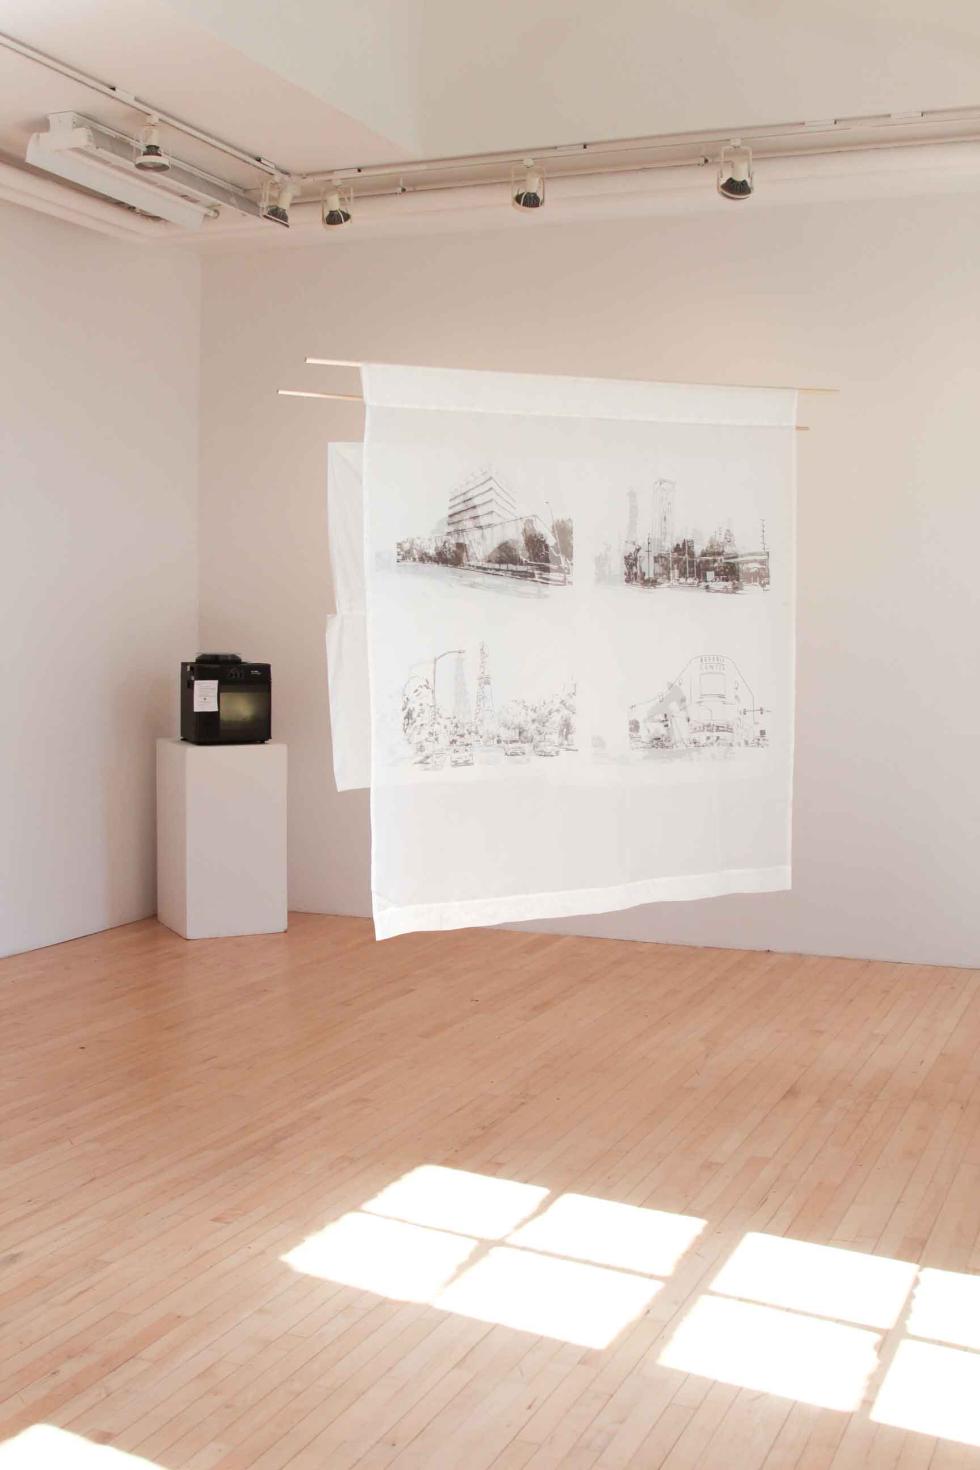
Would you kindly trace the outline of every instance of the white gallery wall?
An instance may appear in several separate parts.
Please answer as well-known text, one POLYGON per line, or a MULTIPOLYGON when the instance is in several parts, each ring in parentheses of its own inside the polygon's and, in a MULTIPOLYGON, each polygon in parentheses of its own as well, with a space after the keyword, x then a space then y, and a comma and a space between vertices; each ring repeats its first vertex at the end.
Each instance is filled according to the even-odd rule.
POLYGON ((273 662, 275 736, 290 746, 290 904, 299 910, 368 913, 369 814, 367 793, 337 794, 332 785, 323 645, 324 618, 332 604, 326 553, 324 478, 327 441, 360 437, 359 407, 275 396, 278 386, 357 389, 351 374, 302 366, 305 354, 516 370, 745 383, 833 385, 840 394, 803 399, 799 455, 799 614, 793 891, 650 907, 554 925, 565 932, 957 964, 980 964, 976 837, 980 824, 980 658, 977 654, 980 521, 976 460, 980 198, 940 197, 778 207, 761 201, 701 215, 549 227, 544 216, 510 231, 371 241, 350 230, 300 248, 215 256, 205 261, 202 366, 201 630, 203 642, 273 662))
POLYGON ((197 639, 197 426, 200 301, 200 266, 195 256, 127 244, 5 204, 0 207, 0 620, 3 708, 0 724, 0 954, 48 944, 148 915, 155 911, 154 739, 175 732, 178 662, 194 653, 197 639))

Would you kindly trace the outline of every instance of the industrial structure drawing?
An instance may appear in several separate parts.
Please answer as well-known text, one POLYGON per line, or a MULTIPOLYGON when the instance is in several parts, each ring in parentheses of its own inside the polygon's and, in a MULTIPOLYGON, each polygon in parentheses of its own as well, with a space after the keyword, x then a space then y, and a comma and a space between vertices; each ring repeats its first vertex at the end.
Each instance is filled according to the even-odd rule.
POLYGON ((754 694, 733 659, 720 655, 702 655, 689 660, 677 676, 652 698, 630 706, 628 714, 629 742, 634 750, 649 752, 696 752, 712 749, 758 748, 768 745, 768 711, 756 703, 754 694))
POLYGON ((475 695, 471 698, 467 669, 467 649, 447 649, 416 665, 403 686, 401 698, 401 730, 414 764, 428 770, 497 764, 503 766, 528 764, 534 759, 553 759, 575 750, 575 684, 531 698, 513 697, 498 703, 490 670, 490 657, 486 643, 480 643, 476 663, 475 695))
POLYGON ((627 491, 626 527, 621 552, 617 553, 608 544, 596 560, 597 580, 646 588, 685 587, 714 592, 737 593, 750 589, 768 590, 770 583, 770 556, 765 537, 765 522, 760 522, 755 545, 738 545, 730 520, 706 536, 700 529, 675 525, 676 482, 665 479, 657 479, 647 492, 627 491))
POLYGON ((573 558, 573 529, 571 519, 556 519, 547 505, 547 522, 536 514, 522 514, 510 492, 490 469, 481 469, 450 493, 447 514, 429 535, 408 538, 396 543, 397 563, 426 563, 450 568, 467 569, 493 576, 519 579, 554 585, 565 585, 571 582, 573 558))

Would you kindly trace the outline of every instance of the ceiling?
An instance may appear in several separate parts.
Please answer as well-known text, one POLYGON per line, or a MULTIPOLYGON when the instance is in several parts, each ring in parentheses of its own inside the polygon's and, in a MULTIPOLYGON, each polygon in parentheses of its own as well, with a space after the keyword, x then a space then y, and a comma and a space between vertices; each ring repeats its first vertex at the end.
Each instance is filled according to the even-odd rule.
MULTIPOLYGON (((396 122, 391 106, 373 106, 371 93, 366 91, 357 113, 347 110, 181 14, 181 8, 160 0, 2 0, 0 31, 219 137, 273 161, 287 171, 310 171, 334 160, 378 162, 409 155, 415 142, 407 113, 401 124, 402 137, 377 127, 396 122)), ((132 110, 0 48, 0 152, 22 160, 30 133, 42 127, 48 112, 72 109, 123 131, 136 132, 144 119, 132 110)), ((204 154, 181 139, 179 155, 241 183, 256 183, 256 175, 237 170, 213 153, 204 154)))
MULTIPOLYGON (((360 165, 589 141, 886 113, 980 106, 980 6, 969 0, 720 0, 496 0, 492 5, 446 0, 135 0, 3 0, 0 30, 294 174, 360 165)), ((51 111, 74 110, 132 134, 143 120, 133 109, 0 49, 0 157, 19 165, 29 136, 51 111)), ((172 135, 162 140, 177 155, 245 186, 262 182, 254 167, 172 135)))
POLYGON ((721 128, 887 112, 971 106, 980 101, 980 8, 974 0, 678 0, 499 0, 493 6, 434 0, 426 6, 424 146, 437 153, 452 139, 457 151, 721 128))

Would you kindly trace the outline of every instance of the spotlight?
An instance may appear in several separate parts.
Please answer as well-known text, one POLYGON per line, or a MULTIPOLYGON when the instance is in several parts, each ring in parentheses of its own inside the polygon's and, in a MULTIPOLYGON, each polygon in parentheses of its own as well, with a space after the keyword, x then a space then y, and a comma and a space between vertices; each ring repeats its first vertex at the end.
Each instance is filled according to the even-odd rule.
POLYGON ((134 160, 134 166, 141 171, 154 172, 167 172, 171 167, 171 161, 162 151, 159 140, 159 129, 155 119, 150 122, 141 135, 139 150, 134 160))
POLYGON ((351 221, 352 195, 350 190, 343 192, 338 188, 334 188, 325 195, 322 206, 322 222, 325 228, 338 227, 346 224, 351 221))
POLYGON ((515 185, 515 180, 512 175, 511 197, 514 208, 530 210, 543 207, 545 199, 545 187, 543 170, 534 166, 532 159, 525 159, 522 179, 515 185))
POLYGON ((296 186, 285 180, 280 180, 275 184, 268 186, 262 200, 261 211, 263 217, 287 227, 289 226, 289 209, 296 192, 296 186))
POLYGON ((731 144, 722 150, 717 182, 718 191, 725 199, 740 200, 749 197, 753 192, 754 188, 751 151, 748 147, 742 146, 739 139, 733 139, 731 144))

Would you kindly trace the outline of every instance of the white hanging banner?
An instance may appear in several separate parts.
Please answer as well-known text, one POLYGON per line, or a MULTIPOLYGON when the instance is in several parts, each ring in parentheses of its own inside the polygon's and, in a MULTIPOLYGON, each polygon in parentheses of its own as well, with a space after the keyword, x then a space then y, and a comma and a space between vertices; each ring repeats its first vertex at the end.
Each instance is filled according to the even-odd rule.
POLYGON ((789 888, 793 728, 794 606, 795 392, 600 381, 374 366, 365 368, 365 557, 371 702, 372 886, 376 935, 612 910, 640 903, 789 888))
POLYGON ((370 780, 370 715, 365 597, 364 510, 362 477, 363 449, 360 443, 336 443, 328 446, 327 495, 328 543, 336 610, 326 618, 326 649, 334 776, 339 791, 368 787, 370 780))

